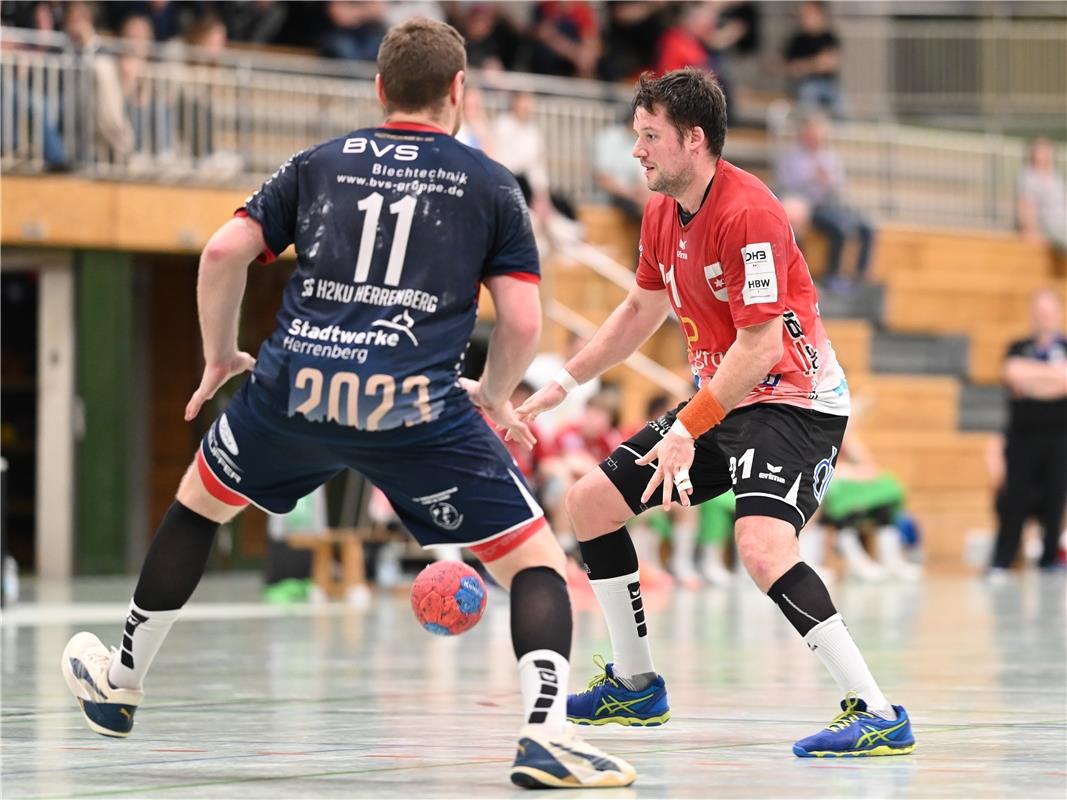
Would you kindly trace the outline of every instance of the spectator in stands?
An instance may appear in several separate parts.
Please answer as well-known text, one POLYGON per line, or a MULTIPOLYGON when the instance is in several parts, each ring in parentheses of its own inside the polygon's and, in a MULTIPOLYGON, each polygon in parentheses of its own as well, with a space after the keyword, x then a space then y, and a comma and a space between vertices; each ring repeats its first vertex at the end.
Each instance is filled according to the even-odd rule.
POLYGON ((101 52, 92 7, 85 2, 71 2, 65 8, 64 27, 77 54, 88 65, 93 85, 91 96, 94 102, 91 110, 95 135, 94 148, 94 158, 109 161, 125 160, 133 150, 135 137, 132 125, 127 115, 124 92, 116 60, 110 55, 101 52))
POLYGON ((831 27, 826 4, 817 0, 806 0, 798 6, 798 29, 788 40, 784 53, 787 74, 794 99, 801 105, 819 108, 837 117, 844 117, 844 104, 839 82, 841 55, 840 41, 831 27))
POLYGON ((324 57, 360 61, 374 61, 386 30, 384 22, 385 8, 383 3, 375 0, 360 2, 352 0, 330 0, 325 7, 327 21, 331 28, 320 38, 319 51, 324 57))
POLYGON ((902 535, 897 525, 905 499, 904 489, 897 478, 880 467, 853 429, 849 428, 845 435, 832 480, 826 490, 821 511, 821 521, 836 530, 837 547, 851 576, 867 581, 878 581, 888 576, 909 581, 918 580, 920 568, 905 555, 902 535), (860 535, 867 528, 873 528, 877 561, 868 556, 860 535))
POLYGON ((1061 297, 1053 290, 1044 290, 1035 294, 1032 303, 1032 337, 1011 344, 1006 357, 1003 376, 1010 394, 1009 415, 1005 447, 1005 478, 998 504, 998 531, 990 573, 991 581, 1001 581, 1017 556, 1023 525, 1032 508, 1037 507, 1044 536, 1044 549, 1038 565, 1043 568, 1055 568, 1065 505, 1067 501, 1067 338, 1064 334, 1063 306, 1061 297))
POLYGON ((595 138, 593 155, 595 180, 598 187, 607 197, 612 205, 622 210, 631 221, 640 224, 646 203, 652 195, 640 165, 633 157, 632 153, 636 137, 632 127, 632 112, 628 106, 622 110, 617 122, 602 129, 595 138))
POLYGON ((463 117, 461 126, 456 135, 456 139, 464 144, 482 151, 491 157, 495 157, 495 151, 491 128, 485 109, 483 93, 477 87, 468 84, 465 89, 463 101, 463 117))
POLYGON ((549 0, 537 4, 534 14, 533 29, 534 43, 531 66, 534 73, 585 78, 595 78, 601 50, 598 20, 591 3, 568 0, 549 0))
POLYGON ((108 8, 113 30, 117 29, 128 16, 146 16, 152 25, 155 41, 160 42, 170 41, 180 36, 194 20, 199 13, 198 4, 188 3, 176 3, 169 0, 143 0, 132 2, 104 3, 108 8))
POLYGON ((444 23, 446 16, 441 3, 434 0, 390 0, 384 4, 384 22, 387 29, 399 24, 415 16, 420 16, 444 23))
POLYGON ((144 15, 137 14, 126 17, 119 31, 124 47, 118 58, 118 68, 126 114, 131 123, 134 135, 134 152, 143 154, 150 149, 154 121, 157 126, 156 143, 160 151, 169 150, 172 140, 170 129, 170 109, 161 104, 161 119, 153 121, 153 111, 150 94, 142 79, 154 33, 151 21, 144 15))
POLYGON ((819 113, 811 113, 803 120, 796 145, 780 155, 777 165, 777 188, 800 242, 803 238, 806 221, 828 238, 829 252, 824 276, 832 291, 848 291, 852 284, 840 274, 843 253, 846 243, 851 239, 858 240, 858 251, 855 266, 855 280, 863 280, 869 265, 875 232, 873 227, 863 213, 845 203, 843 196, 845 181, 844 167, 837 155, 826 146, 827 119, 819 113))
POLYGON ((578 238, 575 209, 565 197, 551 192, 546 167, 546 150, 543 134, 534 116, 535 110, 534 95, 523 91, 512 94, 509 111, 496 116, 491 127, 492 138, 498 145, 496 157, 516 178, 529 207, 539 246, 543 249, 555 247, 578 238))
POLYGON ((218 56, 225 52, 228 42, 228 31, 223 19, 217 15, 209 12, 203 15, 187 28, 183 37, 187 45, 198 48, 199 52, 193 58, 210 63, 216 61, 218 56))
POLYGON ((1047 138, 1037 138, 1030 145, 1028 162, 1019 176, 1017 196, 1017 207, 1020 230, 1028 239, 1048 244, 1063 254, 1067 254, 1067 193, 1063 176, 1056 168, 1053 146, 1047 138))
POLYGON ((677 21, 664 32, 658 43, 654 71, 661 75, 674 70, 690 66, 711 71, 716 77, 726 96, 728 108, 733 108, 732 89, 729 78, 725 53, 745 34, 745 22, 733 18, 720 27, 719 15, 721 3, 709 0, 681 4, 677 21))
POLYGON ((450 22, 464 35, 469 66, 486 70, 512 70, 524 61, 526 47, 522 34, 507 16, 501 13, 497 3, 479 2, 468 5, 455 4, 450 22))
MULTIPOLYGON (((15 120, 23 113, 27 113, 28 121, 25 131, 27 135, 30 154, 38 150, 33 144, 38 130, 38 118, 41 132, 40 153, 48 171, 63 171, 69 169, 68 159, 59 128, 60 121, 48 115, 46 105, 46 86, 34 85, 35 80, 42 73, 28 70, 26 64, 18 64, 17 69, 17 79, 5 85, 4 90, 9 96, 10 107, 6 109, 15 120), (26 87, 28 91, 24 97, 22 87, 26 87), (25 104, 26 112, 21 111, 25 104)), ((58 28, 59 12, 58 4, 51 2, 36 2, 15 10, 11 15, 12 22, 19 27, 27 27, 49 34, 58 28)), ((15 124, 11 126, 10 138, 5 137, 5 144, 9 144, 15 153, 20 151, 21 125, 15 124)), ((24 45, 7 40, 2 43, 4 48, 28 50, 55 50, 47 46, 24 45)))
POLYGON ((544 480, 542 497, 547 515, 557 532, 571 532, 571 525, 563 503, 568 489, 576 480, 609 456, 622 441, 619 425, 619 406, 617 393, 610 390, 602 390, 589 398, 579 417, 557 430, 550 450, 552 454, 541 463, 544 480))
POLYGON ((289 14, 288 3, 273 0, 233 0, 219 4, 220 10, 225 21, 229 40, 258 44, 267 44, 275 42, 285 25, 289 14))
POLYGON ((185 43, 192 49, 187 70, 192 76, 200 72, 199 78, 182 87, 182 99, 179 105, 179 128, 183 134, 186 151, 193 159, 201 174, 217 179, 236 175, 243 168, 243 156, 228 147, 226 141, 217 135, 217 98, 219 90, 213 78, 213 67, 227 48, 227 30, 221 18, 211 12, 204 15, 186 30, 185 43))
POLYGON ((611 81, 634 81, 639 74, 652 66, 657 45, 666 27, 666 18, 667 3, 662 0, 621 0, 606 4, 607 20, 603 51, 598 70, 601 79, 611 81))

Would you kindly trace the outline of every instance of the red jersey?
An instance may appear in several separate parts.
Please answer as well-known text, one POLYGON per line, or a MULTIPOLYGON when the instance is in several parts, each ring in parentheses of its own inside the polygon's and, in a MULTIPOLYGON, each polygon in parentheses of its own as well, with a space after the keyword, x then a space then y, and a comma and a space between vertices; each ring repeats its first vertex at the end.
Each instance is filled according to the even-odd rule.
POLYGON ((795 241, 781 203, 759 179, 720 158, 709 194, 688 224, 682 226, 675 199, 657 193, 645 208, 636 283, 645 290, 666 290, 688 343, 688 356, 692 371, 703 381, 711 379, 739 330, 783 316, 784 354, 763 382, 755 387, 738 407, 761 402, 789 404, 838 415, 848 415, 850 408, 848 385, 820 319, 815 288, 805 261, 795 241))
POLYGON ((615 429, 611 429, 604 434, 590 439, 586 438, 579 424, 576 423, 562 428, 557 435, 555 443, 555 454, 560 455, 576 452, 587 452, 595 461, 600 462, 609 457, 623 440, 620 432, 615 429))

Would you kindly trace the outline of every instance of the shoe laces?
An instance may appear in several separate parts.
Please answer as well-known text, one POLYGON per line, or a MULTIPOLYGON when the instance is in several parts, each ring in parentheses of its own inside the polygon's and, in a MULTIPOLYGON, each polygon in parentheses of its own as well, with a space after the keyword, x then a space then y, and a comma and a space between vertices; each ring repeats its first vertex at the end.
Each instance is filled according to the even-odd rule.
POLYGON ((872 717, 876 716, 859 708, 859 699, 855 692, 849 692, 845 699, 845 706, 841 713, 836 716, 827 727, 828 731, 837 732, 846 728, 862 717, 872 717))
POLYGON ((596 653, 593 657, 594 664, 600 672, 589 681, 586 691, 590 691, 605 684, 609 684, 616 687, 619 685, 614 679, 608 676, 606 666, 606 662, 603 656, 596 653))
POLYGON ((117 648, 93 647, 82 654, 81 658, 83 662, 88 662, 92 667, 104 670, 108 670, 113 659, 117 653, 117 648))

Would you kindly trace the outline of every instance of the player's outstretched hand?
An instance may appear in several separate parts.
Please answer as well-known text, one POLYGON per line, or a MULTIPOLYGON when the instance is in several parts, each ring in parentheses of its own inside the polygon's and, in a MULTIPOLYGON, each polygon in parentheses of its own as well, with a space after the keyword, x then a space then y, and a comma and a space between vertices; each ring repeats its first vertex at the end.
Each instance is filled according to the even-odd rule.
POLYGON ((184 417, 185 421, 190 421, 196 417, 206 401, 211 399, 216 393, 231 377, 254 369, 256 361, 254 357, 245 352, 235 352, 228 361, 218 364, 210 364, 205 367, 201 382, 186 406, 184 417))
POLYGON ((681 505, 686 507, 690 506, 690 496, 694 490, 689 471, 695 457, 694 440, 668 432, 646 455, 636 460, 636 464, 643 466, 650 465, 658 458, 659 462, 641 497, 641 503, 647 503, 658 486, 662 483, 662 505, 665 510, 670 510, 672 499, 672 488, 677 488, 681 505))
POLYGON ((539 414, 556 407, 562 403, 567 394, 561 386, 555 381, 551 381, 525 400, 516 410, 517 418, 526 423, 533 422, 539 414))
POLYGON ((460 378, 460 384, 467 392, 473 403, 485 413, 496 426, 498 430, 505 431, 504 441, 515 441, 530 450, 537 441, 527 425, 517 417, 514 409, 509 400, 501 404, 493 404, 482 395, 480 382, 465 378, 460 378))

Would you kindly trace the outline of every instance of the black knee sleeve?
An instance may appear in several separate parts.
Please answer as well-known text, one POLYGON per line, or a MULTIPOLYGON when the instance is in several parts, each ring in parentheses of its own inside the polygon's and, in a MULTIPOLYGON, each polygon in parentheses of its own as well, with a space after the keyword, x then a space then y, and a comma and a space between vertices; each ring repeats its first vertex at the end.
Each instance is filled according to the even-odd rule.
POLYGON ((639 569, 637 554, 628 530, 624 527, 588 541, 579 541, 581 554, 591 580, 599 580, 613 578, 632 574, 639 569))
POLYGON ((135 605, 145 611, 166 611, 182 608, 188 601, 203 575, 219 524, 191 510, 176 500, 165 514, 145 559, 133 598, 135 605))
POLYGON ((815 626, 837 613, 824 583, 815 571, 804 562, 799 562, 777 580, 768 591, 768 595, 779 607, 788 620, 803 637, 815 626))
POLYGON ((537 650, 546 649, 558 653, 568 660, 570 655, 573 622, 569 595, 565 581, 558 572, 548 567, 531 567, 518 572, 512 580, 510 592, 511 596, 511 634, 516 658, 521 659, 524 654, 537 650))

